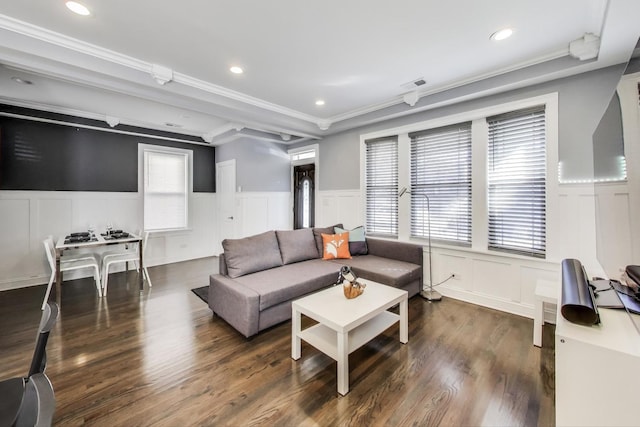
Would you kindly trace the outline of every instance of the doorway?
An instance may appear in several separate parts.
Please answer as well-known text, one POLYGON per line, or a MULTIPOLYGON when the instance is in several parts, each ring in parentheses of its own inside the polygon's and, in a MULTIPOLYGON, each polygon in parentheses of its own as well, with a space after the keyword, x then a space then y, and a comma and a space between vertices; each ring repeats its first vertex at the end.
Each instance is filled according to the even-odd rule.
POLYGON ((315 227, 315 164, 302 165, 294 166, 293 172, 294 194, 294 210, 293 214, 294 220, 294 229, 307 228, 315 227))

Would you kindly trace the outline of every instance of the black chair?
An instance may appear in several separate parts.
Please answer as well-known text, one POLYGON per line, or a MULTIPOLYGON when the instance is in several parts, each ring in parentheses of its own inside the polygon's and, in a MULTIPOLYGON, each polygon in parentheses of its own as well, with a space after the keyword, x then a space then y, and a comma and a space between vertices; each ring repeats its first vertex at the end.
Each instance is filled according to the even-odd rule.
POLYGON ((47 376, 43 373, 37 373, 30 377, 25 385, 22 401, 13 425, 16 427, 47 427, 51 426, 55 409, 55 398, 53 388, 47 376))
POLYGON ((46 346, 50 332, 57 319, 59 312, 57 304, 52 302, 48 302, 43 312, 38 331, 34 353, 28 375, 27 377, 12 378, 0 382, 0 426, 51 426, 55 407, 55 398, 53 388, 48 378, 44 373, 46 366, 46 346))
POLYGON ((37 373, 44 373, 46 366, 46 347, 50 332, 58 317, 59 311, 58 305, 53 302, 48 302, 43 312, 38 331, 34 353, 28 375, 30 377, 37 373))

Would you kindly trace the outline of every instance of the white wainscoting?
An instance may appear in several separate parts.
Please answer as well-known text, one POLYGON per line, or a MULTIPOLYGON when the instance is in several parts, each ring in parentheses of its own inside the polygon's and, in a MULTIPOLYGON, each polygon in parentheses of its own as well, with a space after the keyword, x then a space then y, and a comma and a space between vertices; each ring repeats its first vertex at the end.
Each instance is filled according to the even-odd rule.
MULTIPOLYGON (((42 242, 46 236, 51 235, 56 239, 71 232, 86 230, 90 224, 95 226, 97 231, 103 232, 110 221, 114 227, 132 231, 142 228, 142 203, 139 193, 70 192, 20 191, 0 191, 0 290, 47 283, 50 273, 42 242)), ((145 257, 147 264, 151 266, 215 255, 216 225, 215 193, 192 193, 189 202, 189 230, 176 232, 154 233, 150 236, 145 257)), ((77 277, 72 272, 64 276, 70 279, 77 277)))
MULTIPOLYGON (((557 217, 548 219, 550 226, 547 232, 558 234, 548 239, 548 260, 540 260, 486 251, 480 251, 452 246, 434 245, 432 254, 434 283, 438 283, 454 272, 457 277, 439 286, 438 290, 446 296, 528 317, 533 316, 533 298, 536 281, 541 279, 560 282, 560 260, 567 258, 576 258, 582 262, 590 276, 604 275, 603 267, 609 277, 619 277, 619 271, 629 259, 624 255, 631 252, 631 219, 627 205, 628 193, 626 184, 565 184, 559 185, 554 211, 557 217), (598 221, 598 234, 606 234, 606 239, 598 238, 598 247, 601 253, 608 254, 604 257, 596 257, 596 216, 598 221)), ((348 229, 364 223, 364 211, 363 200, 360 190, 320 191, 316 214, 316 225, 323 226, 342 222, 348 229)), ((425 240, 413 242, 425 246, 425 284, 428 284, 428 253, 425 240)), ((550 320, 556 314, 549 311, 550 320)))
POLYGON ((606 276, 617 280, 626 266, 633 263, 634 255, 632 219, 629 192, 627 183, 598 183, 594 184, 565 184, 560 186, 559 198, 561 233, 563 239, 558 239, 558 252, 562 258, 575 258, 581 261, 590 276, 606 276))
POLYGON ((264 232, 270 230, 284 230, 292 228, 292 210, 291 193, 287 192, 244 192, 240 193, 236 193, 236 218, 238 219, 236 227, 237 238, 249 236, 264 232))
POLYGON ((316 204, 316 213, 315 224, 319 227, 323 227, 341 223, 347 228, 353 228, 364 224, 365 213, 362 204, 362 198, 360 190, 337 190, 335 191, 319 191, 318 194, 319 199, 316 204))
MULTIPOLYGON (((521 257, 489 253, 482 253, 470 250, 445 248, 434 246, 432 257, 434 286, 442 282, 452 274, 456 276, 435 288, 446 296, 518 315, 533 318, 533 296, 537 280, 541 279, 558 282, 560 275, 559 263, 521 257)), ((428 285, 428 248, 425 247, 424 257, 425 275, 425 284, 428 285)), ((549 311, 550 321, 555 315, 555 311, 549 311)))
POLYGON ((639 236, 633 234, 638 232, 637 224, 633 224, 632 220, 638 222, 638 218, 634 218, 629 188, 626 183, 612 184, 600 183, 595 185, 596 221, 598 226, 596 238, 597 246, 597 257, 605 272, 608 277, 619 279, 622 272, 627 265, 636 264, 640 256, 637 252, 639 236))
MULTIPOLYGON (((533 311, 533 293, 537 279, 559 281, 559 262, 565 258, 576 258, 582 261, 589 275, 600 275, 596 249, 595 216, 604 227, 598 227, 598 235, 605 233, 608 238, 602 241, 610 247, 601 249, 608 257, 599 259, 610 277, 617 277, 627 261, 625 257, 631 250, 631 218, 627 207, 628 192, 625 184, 598 184, 595 197, 593 185, 563 185, 559 187, 558 201, 560 217, 555 219, 562 238, 551 239, 557 247, 547 249, 556 256, 546 261, 459 248, 433 245, 433 266, 434 284, 455 273, 456 277, 437 288, 446 296, 531 318, 533 311)), ((90 222, 102 231, 110 220, 116 227, 131 230, 140 228, 142 221, 141 203, 137 193, 33 192, 0 192, 0 290, 45 283, 50 275, 41 241, 48 235, 60 236, 74 230, 85 230, 90 222)), ((190 227, 189 231, 152 234, 145 257, 150 266, 215 255, 222 252, 216 226, 217 218, 215 193, 193 193, 190 198, 190 227)), ((275 229, 292 229, 292 200, 289 192, 236 192, 236 237, 243 237, 275 229)), ((316 206, 316 225, 321 226, 342 223, 349 229, 364 224, 363 199, 360 190, 319 191, 316 206)), ((428 279, 428 254, 425 249, 425 284, 428 279)), ((414 242, 426 246, 425 240, 414 242)))

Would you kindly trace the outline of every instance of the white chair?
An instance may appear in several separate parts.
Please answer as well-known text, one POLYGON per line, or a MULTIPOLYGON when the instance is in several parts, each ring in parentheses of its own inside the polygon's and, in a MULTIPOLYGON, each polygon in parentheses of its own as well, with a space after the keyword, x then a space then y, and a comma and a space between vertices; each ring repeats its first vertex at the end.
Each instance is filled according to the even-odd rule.
MULTIPOLYGON (((102 259, 102 271, 103 291, 103 295, 107 294, 108 279, 109 269, 112 264, 123 263, 133 262, 136 267, 136 270, 139 271, 138 263, 140 258, 139 255, 139 246, 137 243, 134 250, 127 250, 120 252, 110 252, 104 255, 102 259)), ((146 248, 149 232, 145 231, 142 237, 142 245, 143 255, 146 248)), ((145 265, 142 272, 150 287, 152 286, 148 271, 146 265, 145 265)))
MULTIPOLYGON (((102 297, 99 263, 96 257, 88 254, 81 254, 80 259, 78 256, 67 259, 64 257, 60 259, 60 272, 82 269, 93 268, 94 270, 94 279, 99 296, 102 297)), ((43 302, 42 308, 43 310, 49 297, 52 286, 55 280, 56 273, 55 250, 53 238, 49 236, 43 242, 48 261, 51 268, 51 274, 50 278, 43 302)))

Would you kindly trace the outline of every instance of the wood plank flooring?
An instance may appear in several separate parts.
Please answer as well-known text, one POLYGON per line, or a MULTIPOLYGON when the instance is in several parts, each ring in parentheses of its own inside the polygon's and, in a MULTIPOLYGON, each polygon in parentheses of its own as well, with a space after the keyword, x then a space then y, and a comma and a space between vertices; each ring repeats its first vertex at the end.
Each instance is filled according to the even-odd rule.
MULTIPOLYGON (((441 302, 430 303, 417 296, 409 301, 409 344, 399 344, 397 324, 350 356, 350 393, 343 397, 336 392, 336 362, 304 343, 299 362, 290 358, 290 322, 281 323, 248 341, 213 313, 190 289, 208 284, 208 275, 217 269, 217 259, 211 258, 149 268, 154 287, 141 293, 137 290, 136 271, 111 275, 108 294, 98 299, 91 278, 64 282, 59 300, 61 314, 49 340, 47 373, 54 387, 57 401, 55 425, 136 426, 244 425, 295 426, 496 426, 551 426, 555 424, 553 326, 545 326, 543 349, 532 346, 532 320, 445 298, 441 302)), ((0 379, 25 375, 31 359, 45 286, 0 292, 0 379)))

